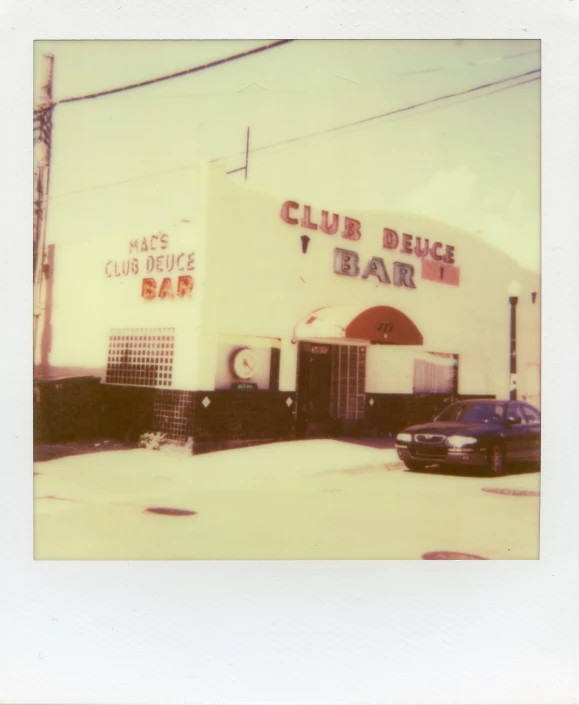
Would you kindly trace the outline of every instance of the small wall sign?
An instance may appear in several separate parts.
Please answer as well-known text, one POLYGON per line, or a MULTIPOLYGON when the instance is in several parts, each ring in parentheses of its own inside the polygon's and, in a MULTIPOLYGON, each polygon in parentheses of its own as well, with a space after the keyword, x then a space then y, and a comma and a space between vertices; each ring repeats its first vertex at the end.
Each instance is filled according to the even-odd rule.
POLYGON ((231 389, 237 391, 250 391, 257 390, 258 386, 257 383, 247 382, 235 382, 231 384, 231 389))

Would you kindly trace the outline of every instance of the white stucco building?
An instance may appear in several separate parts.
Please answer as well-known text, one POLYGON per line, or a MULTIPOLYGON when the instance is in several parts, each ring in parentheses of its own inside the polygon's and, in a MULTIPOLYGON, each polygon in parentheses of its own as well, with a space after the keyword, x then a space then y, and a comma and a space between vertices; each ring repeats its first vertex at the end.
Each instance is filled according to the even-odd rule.
POLYGON ((61 233, 49 252, 45 325, 36 350, 38 378, 92 376, 100 379, 101 413, 134 433, 160 429, 177 440, 193 439, 194 448, 301 435, 388 432, 432 411, 453 395, 507 397, 515 382, 518 396, 540 406, 540 279, 476 237, 412 213, 354 212, 336 203, 306 203, 255 191, 214 167, 191 181, 191 207, 146 231, 141 224, 122 232, 83 237, 81 223, 75 232, 61 233), (510 373, 510 311, 508 285, 518 281, 516 381, 510 373))

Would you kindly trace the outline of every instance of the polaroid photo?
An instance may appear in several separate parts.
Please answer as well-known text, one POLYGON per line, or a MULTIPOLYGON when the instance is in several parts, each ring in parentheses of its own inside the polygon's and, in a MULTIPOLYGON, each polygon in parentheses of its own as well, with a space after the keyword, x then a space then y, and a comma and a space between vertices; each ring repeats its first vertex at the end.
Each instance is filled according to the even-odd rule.
POLYGON ((27 345, 6 370, 20 382, 14 417, 29 423, 7 492, 8 561, 12 646, 3 659, 13 673, 0 697, 10 702, 204 702, 572 703, 578 691, 575 613, 577 516, 570 499, 578 484, 572 471, 576 327, 570 266, 576 246, 567 236, 577 178, 560 167, 577 149, 577 104, 565 66, 577 58, 570 35, 578 20, 573 4, 554 3, 553 17, 537 2, 522 10, 509 2, 461 14, 456 3, 445 22, 433 11, 405 8, 405 20, 391 26, 392 10, 373 8, 389 27, 379 37, 368 6, 362 25, 327 26, 328 2, 300 10, 288 25, 285 7, 257 32, 241 7, 234 35, 207 11, 193 39, 176 22, 194 14, 190 7, 172 18, 172 33, 151 3, 136 24, 130 7, 113 29, 108 11, 96 6, 91 29, 58 11, 45 32, 34 22, 25 30, 28 97, 18 105, 23 121, 33 112, 33 131, 16 126, 32 160, 17 163, 18 180, 5 182, 20 215, 22 265, 10 290, 19 331, 29 324, 27 345))

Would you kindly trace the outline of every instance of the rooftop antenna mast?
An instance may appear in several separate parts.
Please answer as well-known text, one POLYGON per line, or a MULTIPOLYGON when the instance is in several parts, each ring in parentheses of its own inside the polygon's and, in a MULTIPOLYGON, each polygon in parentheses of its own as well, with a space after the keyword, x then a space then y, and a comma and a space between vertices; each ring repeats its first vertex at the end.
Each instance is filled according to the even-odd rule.
POLYGON ((239 168, 228 171, 225 173, 230 174, 235 173, 241 171, 245 171, 245 179, 247 182, 248 172, 248 160, 249 154, 250 132, 250 128, 248 125, 247 129, 246 140, 245 165, 239 168))

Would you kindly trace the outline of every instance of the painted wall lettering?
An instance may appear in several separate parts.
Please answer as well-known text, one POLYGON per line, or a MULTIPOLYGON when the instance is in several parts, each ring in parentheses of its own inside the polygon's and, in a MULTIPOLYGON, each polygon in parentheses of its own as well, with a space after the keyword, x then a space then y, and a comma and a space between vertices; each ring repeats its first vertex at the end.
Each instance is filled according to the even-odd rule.
POLYGON ((415 245, 414 252, 418 257, 426 257, 429 253, 430 242, 427 237, 424 241, 424 245, 422 245, 422 238, 419 236, 417 236, 415 245))
POLYGON ((116 277, 134 275, 139 274, 139 260, 135 258, 130 259, 112 261, 110 259, 105 265, 105 273, 107 277, 116 277))
POLYGON ((362 275, 362 279, 366 279, 370 276, 376 276, 382 283, 390 283, 390 281, 383 259, 379 257, 372 257, 369 261, 362 275))
MULTIPOLYGON (((450 244, 405 232, 400 233, 390 227, 382 227, 382 245, 384 249, 416 257, 435 266, 443 264, 443 269, 433 269, 427 266, 421 269, 422 278, 457 285, 459 280, 458 267, 452 268, 456 261, 455 247, 450 244)), ((377 278, 379 282, 407 288, 416 288, 414 266, 407 263, 397 262, 386 264, 381 257, 371 257, 362 268, 360 264, 360 256, 357 252, 341 248, 334 248, 334 271, 338 274, 353 277, 361 276, 362 279, 377 278), (392 282, 388 271, 391 266, 392 282)), ((325 210, 315 212, 312 206, 288 200, 281 205, 280 216, 285 223, 329 235, 339 234, 344 239, 357 241, 362 238, 363 228, 360 220, 325 210)), ((158 260, 164 264, 150 268, 147 262, 147 272, 158 271, 170 272, 174 269, 182 271, 177 260, 158 260)), ((308 235, 302 235, 302 239, 310 239, 308 235)))
POLYGON ((145 299, 153 299, 157 298, 161 299, 186 298, 191 298, 194 286, 194 281, 192 276, 188 275, 178 276, 175 286, 173 279, 167 277, 162 279, 160 283, 155 278, 143 278, 141 288, 141 296, 145 299))
POLYGON ((444 261, 449 264, 454 264, 455 261, 454 258, 455 247, 450 245, 446 245, 446 253, 445 251, 444 261))
POLYGON ((422 258, 429 257, 435 261, 443 261, 449 264, 454 264, 455 258, 455 247, 438 241, 431 243, 430 239, 419 236, 415 236, 409 233, 403 233, 400 239, 397 232, 390 228, 383 228, 383 248, 393 250, 397 249, 400 245, 399 251, 404 254, 413 254, 418 257, 422 258), (444 248, 444 254, 440 253, 444 248))
MULTIPOLYGON (((359 256, 356 252, 339 248, 335 248, 334 257, 334 271, 338 274, 356 277, 360 274, 359 260, 359 256)), ((417 287, 414 282, 414 267, 410 264, 399 262, 394 262, 393 267, 393 281, 394 285, 413 289, 417 287)), ((391 280, 388 274, 386 264, 382 258, 374 256, 370 258, 365 267, 361 279, 367 279, 371 276, 375 276, 382 284, 390 284, 391 280)))
POLYGON ((177 271, 181 272, 186 271, 192 271, 195 269, 194 264, 194 252, 188 253, 181 252, 177 254, 171 254, 159 255, 155 257, 151 255, 147 256, 146 261, 146 269, 147 273, 160 272, 168 272, 177 271))
POLYGON ((430 254, 433 260, 437 261, 441 261, 443 260, 443 256, 439 254, 439 250, 444 246, 443 243, 439 242, 435 242, 431 247, 430 252, 430 254))
POLYGON ((338 229, 339 225, 339 215, 334 213, 332 216, 332 221, 331 226, 328 222, 329 215, 328 211, 321 211, 321 217, 320 230, 325 233, 332 235, 336 233, 338 229))
MULTIPOLYGON (((303 228, 311 230, 319 230, 325 234, 332 235, 338 232, 342 218, 339 213, 331 213, 326 210, 322 210, 315 213, 310 205, 305 204, 302 206, 296 201, 288 200, 283 203, 280 210, 280 217, 286 223, 292 225, 299 225, 303 228), (298 216, 301 209, 301 220, 298 216)), ((341 236, 346 239, 353 240, 358 240, 362 237, 361 222, 358 220, 344 215, 341 236)))
POLYGON ((413 278, 414 276, 414 267, 409 264, 398 262, 394 262, 393 279, 394 286, 404 286, 410 288, 416 288, 413 278))
POLYGON ((352 251, 336 248, 334 258, 334 271, 339 274, 355 277, 358 276, 360 270, 358 266, 359 258, 357 253, 352 251))
POLYGON ((161 283, 160 290, 159 288, 158 298, 174 298, 173 284, 171 278, 164 278, 161 283))
POLYGON ((312 222, 311 217, 311 210, 310 206, 305 205, 303 209, 303 216, 301 222, 301 226, 308 229, 317 230, 318 226, 316 223, 312 222))
POLYGON ((167 233, 159 233, 152 235, 134 239, 129 242, 129 254, 134 254, 158 250, 163 250, 167 249, 169 242, 169 237, 167 233))
POLYGON ((287 201, 282 204, 280 215, 283 221, 289 224, 294 225, 298 224, 298 219, 290 216, 290 210, 295 210, 299 208, 299 204, 294 201, 287 201))
POLYGON ((413 254, 412 246, 412 242, 413 236, 407 233, 403 233, 402 238, 402 245, 400 251, 405 254, 413 254))
MULTIPOLYGON (((170 253, 155 255, 147 255, 140 258, 134 257, 129 259, 119 260, 110 260, 105 263, 104 271, 107 278, 122 277, 134 275, 138 275, 142 272, 149 274, 155 273, 190 272, 195 270, 195 252, 180 252, 178 253, 170 253)), ((159 236, 159 244, 161 241, 161 236, 159 236)))
POLYGON ((193 277, 188 275, 183 276, 179 276, 177 282, 177 296, 181 298, 190 297, 192 296, 193 288, 194 286, 193 277))
POLYGON ((397 232, 389 228, 383 228, 383 247, 387 249, 397 249, 399 242, 399 238, 397 232))
POLYGON ((359 240, 361 237, 361 223, 357 220, 345 216, 344 229, 342 233, 342 237, 347 239, 354 240, 359 240))
POLYGON ((157 284, 155 279, 151 278, 144 278, 142 281, 141 296, 146 299, 154 299, 156 296, 157 284))

